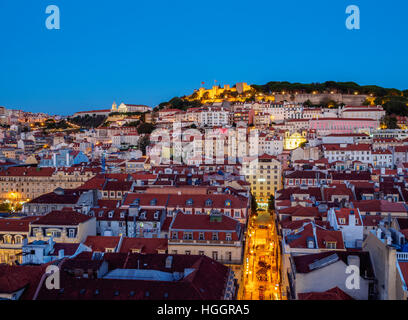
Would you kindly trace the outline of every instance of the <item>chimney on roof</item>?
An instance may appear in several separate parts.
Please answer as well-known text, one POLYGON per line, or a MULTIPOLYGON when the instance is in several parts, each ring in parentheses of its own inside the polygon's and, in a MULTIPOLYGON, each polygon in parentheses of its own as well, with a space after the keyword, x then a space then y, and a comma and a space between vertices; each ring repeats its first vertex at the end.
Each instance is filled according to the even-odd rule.
POLYGON ((347 258, 347 263, 349 266, 353 265, 358 267, 359 269, 360 267, 360 260, 359 256, 355 255, 349 255, 347 258))
POLYGON ((377 233, 377 238, 381 240, 382 236, 382 232, 381 228, 378 227, 377 230, 376 235, 377 233))
POLYGON ((165 264, 165 268, 170 269, 172 267, 173 257, 174 256, 168 256, 166 259, 165 264))

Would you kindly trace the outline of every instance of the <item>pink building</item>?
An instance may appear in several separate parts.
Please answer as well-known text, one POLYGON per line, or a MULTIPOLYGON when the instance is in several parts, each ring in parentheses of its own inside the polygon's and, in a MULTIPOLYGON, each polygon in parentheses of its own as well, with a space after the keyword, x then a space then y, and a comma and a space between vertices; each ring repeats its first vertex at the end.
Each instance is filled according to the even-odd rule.
POLYGON ((350 133, 355 133, 361 130, 376 129, 379 127, 379 121, 371 119, 345 118, 322 118, 320 119, 316 119, 310 120, 310 129, 316 130, 319 135, 337 134, 350 133))

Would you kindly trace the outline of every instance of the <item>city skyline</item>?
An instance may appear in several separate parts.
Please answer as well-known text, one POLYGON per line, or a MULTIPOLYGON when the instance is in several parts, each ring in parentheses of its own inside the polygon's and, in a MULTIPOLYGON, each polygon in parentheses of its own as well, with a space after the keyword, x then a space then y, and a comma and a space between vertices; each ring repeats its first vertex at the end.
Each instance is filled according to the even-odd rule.
POLYGON ((61 30, 47 30, 44 23, 47 16, 45 9, 50 3, 43 0, 20 7, 9 0, 1 4, 0 27, 7 49, 0 52, 0 104, 8 108, 19 108, 25 111, 67 115, 82 110, 109 108, 113 101, 148 105, 153 107, 176 96, 190 94, 204 82, 207 88, 215 84, 230 84, 241 82, 252 84, 263 84, 269 81, 311 82, 338 81, 354 81, 362 85, 377 85, 389 88, 407 89, 408 81, 404 75, 408 69, 405 57, 406 46, 402 41, 406 24, 403 13, 407 11, 408 5, 400 0, 392 6, 374 5, 372 1, 357 1, 361 11, 361 30, 348 30, 345 26, 347 1, 339 1, 334 4, 321 1, 306 4, 293 2, 281 3, 260 2, 250 8, 242 2, 208 3, 205 7, 186 2, 150 4, 125 2, 121 6, 77 2, 63 3, 56 2, 61 11, 61 30))

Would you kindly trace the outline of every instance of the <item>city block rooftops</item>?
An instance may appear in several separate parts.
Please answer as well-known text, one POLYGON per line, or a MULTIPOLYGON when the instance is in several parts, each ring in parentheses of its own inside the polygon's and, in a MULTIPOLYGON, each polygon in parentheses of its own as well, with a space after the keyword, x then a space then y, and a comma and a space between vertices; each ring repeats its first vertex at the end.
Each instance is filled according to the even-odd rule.
POLYGON ((306 171, 298 170, 287 174, 285 177, 287 179, 327 179, 328 177, 329 176, 325 173, 320 171, 306 171))
POLYGON ((131 253, 136 251, 143 254, 151 254, 160 253, 164 251, 167 252, 168 246, 168 239, 160 238, 134 238, 124 237, 120 249, 119 253, 131 253))
POLYGON ((104 252, 107 250, 105 249, 110 249, 114 251, 116 251, 120 242, 120 237, 118 236, 88 236, 83 244, 90 248, 93 252, 104 252))
POLYGON ((92 209, 97 210, 100 208, 105 208, 114 209, 120 207, 121 203, 121 200, 113 200, 99 199, 97 202, 97 206, 96 206, 92 209))
POLYGON ((331 251, 314 254, 302 255, 294 256, 293 259, 294 266, 297 273, 303 273, 303 274, 312 272, 329 264, 334 263, 340 260, 344 262, 347 265, 349 265, 349 257, 356 256, 360 259, 360 276, 366 278, 374 278, 374 270, 371 261, 369 252, 352 250, 348 250, 346 251, 331 251), (328 260, 329 256, 332 259, 328 260), (319 262, 322 264, 319 267, 319 262))
POLYGON ((106 180, 105 178, 94 177, 84 183, 84 184, 76 189, 80 190, 102 190, 102 189, 105 184, 106 180))
POLYGON ((31 217, 17 218, 1 218, 0 221, 0 232, 24 232, 28 233, 30 224, 31 223, 37 220, 39 218, 36 216, 29 216, 31 217))
POLYGON ((58 256, 60 250, 64 250, 64 255, 67 256, 71 256, 75 254, 77 252, 78 248, 81 244, 79 243, 54 243, 53 248, 50 252, 49 254, 52 256, 58 256))
MULTIPOLYGON (((288 218, 287 218, 281 221, 280 222, 281 228, 284 229, 297 230, 310 223, 313 220, 309 219, 298 220, 292 221, 289 216, 288 218)), ((328 229, 331 227, 329 221, 324 221, 314 220, 315 224, 321 227, 328 229)))
POLYGON ((219 215, 215 216, 206 214, 198 215, 182 214, 184 213, 178 212, 170 226, 170 231, 197 230, 225 231, 234 232, 238 232, 241 224, 235 220, 227 216, 223 215, 219 215))
POLYGON ((131 176, 134 181, 139 181, 139 180, 143 181, 150 180, 156 180, 158 176, 157 174, 149 173, 132 173, 131 176))
POLYGON ((0 177, 3 176, 3 177, 12 176, 20 176, 41 177, 51 177, 55 171, 55 168, 43 167, 9 167, 9 168, 5 170, 0 172, 0 177))
POLYGON ((312 222, 306 225, 305 225, 299 230, 293 231, 287 235, 285 239, 287 244, 292 248, 310 249, 308 244, 311 240, 314 246, 313 249, 328 249, 330 243, 335 244, 335 250, 345 250, 342 231, 328 230, 315 224, 312 222))
POLYGON ((371 145, 366 143, 361 143, 363 144, 323 144, 322 146, 323 150, 328 151, 371 151, 371 145))
POLYGON ((128 213, 126 209, 112 208, 93 208, 89 211, 88 215, 92 217, 96 217, 97 221, 125 221, 128 213))
POLYGON ((328 188, 323 188, 324 198, 327 201, 332 201, 332 197, 335 196, 348 196, 350 200, 354 200, 353 191, 344 184, 331 184, 328 188))
POLYGON ((366 227, 376 227, 380 224, 379 223, 385 218, 374 215, 363 215, 362 218, 363 222, 363 226, 366 227))
POLYGON ((138 205, 142 207, 150 206, 155 207, 166 207, 169 196, 168 194, 158 194, 136 193, 127 193, 123 202, 122 206, 138 205))
POLYGON ((94 218, 74 211, 70 208, 65 208, 60 211, 52 211, 44 216, 39 217, 37 220, 31 223, 32 226, 36 225, 65 226, 80 225, 78 224, 84 223, 94 218))
POLYGON ((53 191, 53 192, 45 194, 42 195, 28 202, 30 204, 76 204, 78 201, 82 193, 84 193, 79 190, 75 189, 66 189, 58 188, 53 191))
POLYGON ((359 201, 353 201, 352 204, 354 208, 358 208, 362 213, 365 212, 382 212, 386 213, 389 212, 408 213, 408 211, 404 203, 400 203, 390 202, 386 200, 363 200, 359 201))
POLYGON ((45 272, 45 270, 48 265, 44 264, 40 266, 11 266, 4 264, 0 264, 0 293, 7 294, 12 294, 24 289, 21 299, 32 300, 33 297, 40 281, 45 272))
MULTIPOLYGON (((48 290, 43 284, 38 296, 38 300, 158 300, 162 299, 177 300, 219 300, 224 297, 230 273, 229 268, 205 256, 185 255, 179 255, 169 256, 165 254, 137 254, 105 253, 103 259, 108 262, 109 272, 102 278, 97 279, 83 278, 74 278, 64 271, 61 274, 60 290, 48 290), (161 274, 165 280, 160 279, 161 274)), ((62 266, 62 270, 73 270, 81 265, 69 265, 72 260, 86 262, 85 257, 92 262, 92 255, 85 255, 81 254, 74 259, 66 260, 62 266)))
POLYGON ((342 208, 338 210, 335 210, 335 214, 338 225, 342 226, 351 224, 350 223, 350 217, 354 217, 356 226, 362 226, 363 222, 361 217, 357 209, 342 208))
POLYGON ((214 194, 205 194, 207 195, 198 194, 170 195, 168 203, 168 207, 184 207, 207 208, 214 208, 235 209, 239 209, 246 208, 248 203, 248 199, 244 197, 238 196, 231 194, 214 194))
POLYGON ((354 181, 356 180, 361 181, 365 181, 369 182, 372 180, 371 177, 371 173, 368 171, 349 171, 344 172, 330 171, 330 174, 332 178, 332 180, 337 181, 354 181))
POLYGON ((317 207, 305 207, 298 205, 294 207, 291 207, 279 210, 279 215, 288 215, 292 217, 316 217, 321 217, 321 213, 319 211, 317 207))
POLYGON ((277 191, 278 196, 276 196, 276 200, 291 200, 291 196, 300 195, 309 195, 309 198, 314 197, 316 201, 322 201, 322 193, 320 188, 318 187, 291 187, 283 189, 277 191))
POLYGON ((126 206, 137 203, 142 207, 146 206, 159 207, 185 207, 208 208, 224 208, 241 209, 247 207, 248 199, 230 194, 164 194, 160 193, 154 194, 147 193, 143 194, 137 193, 128 193, 124 201, 123 205, 126 206))
POLYGON ((128 181, 118 181, 108 180, 104 186, 102 188, 103 191, 129 191, 127 192, 131 191, 133 183, 134 182, 128 181))
POLYGON ((338 287, 333 288, 323 292, 315 292, 299 293, 298 296, 298 300, 314 300, 316 301, 321 300, 325 301, 346 300, 354 300, 354 299, 338 287))

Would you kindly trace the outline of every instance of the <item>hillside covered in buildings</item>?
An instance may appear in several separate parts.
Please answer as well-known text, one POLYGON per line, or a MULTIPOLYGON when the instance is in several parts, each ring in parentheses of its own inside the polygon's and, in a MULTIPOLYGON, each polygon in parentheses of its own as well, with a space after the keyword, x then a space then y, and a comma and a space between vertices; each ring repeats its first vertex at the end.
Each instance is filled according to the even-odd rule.
POLYGON ((191 94, 153 107, 140 104, 122 102, 91 110, 79 110, 70 116, 56 116, 0 107, 0 298, 12 300, 158 300, 162 299, 179 300, 379 300, 408 298, 408 141, 407 92, 351 83, 297 84, 271 82, 262 86, 243 83, 199 89, 191 94), (43 275, 49 264, 61 266, 61 290, 46 290, 43 275), (358 267, 359 290, 346 287, 346 270, 351 266, 358 267))

